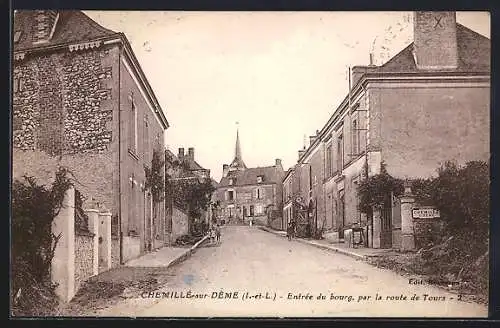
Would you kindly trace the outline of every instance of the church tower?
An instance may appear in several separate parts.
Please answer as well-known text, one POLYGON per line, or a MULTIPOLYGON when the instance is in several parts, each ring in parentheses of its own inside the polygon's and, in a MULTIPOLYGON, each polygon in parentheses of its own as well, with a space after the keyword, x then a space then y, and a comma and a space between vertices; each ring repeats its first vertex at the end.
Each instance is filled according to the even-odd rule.
POLYGON ((232 162, 229 166, 229 171, 241 171, 247 169, 246 165, 243 161, 241 153, 241 149, 239 137, 239 130, 237 129, 236 141, 235 150, 235 156, 232 162))

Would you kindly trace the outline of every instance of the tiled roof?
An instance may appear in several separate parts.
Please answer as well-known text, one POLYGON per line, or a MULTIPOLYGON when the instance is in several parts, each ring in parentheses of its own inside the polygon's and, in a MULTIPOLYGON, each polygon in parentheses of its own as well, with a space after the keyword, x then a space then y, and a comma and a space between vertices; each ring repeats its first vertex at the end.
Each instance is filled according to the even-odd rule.
MULTIPOLYGON (((490 71, 490 40, 483 36, 460 24, 457 24, 457 40, 459 64, 455 71, 461 72, 482 71, 490 71)), ((414 42, 409 45, 383 65, 373 68, 371 72, 385 73, 394 72, 418 72, 413 55, 414 42)))
POLYGON ((278 169, 274 166, 267 166, 269 167, 264 167, 248 168, 242 171, 234 171, 230 172, 226 177, 222 177, 219 186, 229 186, 229 178, 235 178, 235 183, 232 185, 237 186, 257 184, 257 176, 263 176, 263 180, 262 184, 275 183, 280 183, 280 178, 278 174, 278 169))
MULTIPOLYGON (((101 26, 94 21, 82 12, 75 10, 59 11, 59 16, 54 33, 51 40, 43 45, 43 47, 58 45, 75 42, 87 41, 113 35, 117 33, 101 26)), ((21 33, 19 41, 14 44, 14 51, 25 50, 32 48, 39 47, 32 44, 37 12, 34 10, 21 10, 16 12, 14 22, 13 33, 20 31, 21 33)))
POLYGON ((189 159, 188 157, 184 157, 184 163, 185 163, 189 170, 194 171, 201 170, 205 170, 205 168, 204 168, 194 160, 189 159))

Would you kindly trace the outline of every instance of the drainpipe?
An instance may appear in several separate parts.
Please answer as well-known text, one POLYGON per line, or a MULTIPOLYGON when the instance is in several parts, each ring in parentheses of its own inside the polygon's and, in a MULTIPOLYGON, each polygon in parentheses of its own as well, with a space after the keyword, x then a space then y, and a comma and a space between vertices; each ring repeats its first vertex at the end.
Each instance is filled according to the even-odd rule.
POLYGON ((119 205, 118 215, 119 237, 119 263, 123 264, 123 242, 122 219, 122 200, 121 185, 122 181, 121 176, 121 125, 122 127, 121 120, 121 67, 122 45, 119 46, 118 61, 118 177, 119 205))

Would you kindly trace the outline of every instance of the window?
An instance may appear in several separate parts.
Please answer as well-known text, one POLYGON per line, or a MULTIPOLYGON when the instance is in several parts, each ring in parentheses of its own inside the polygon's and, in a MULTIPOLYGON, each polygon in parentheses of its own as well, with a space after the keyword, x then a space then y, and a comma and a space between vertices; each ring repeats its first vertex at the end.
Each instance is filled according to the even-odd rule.
POLYGON ((312 190, 313 183, 312 172, 312 167, 309 163, 309 190, 312 190))
POLYGON ((337 139, 337 169, 338 171, 342 171, 343 165, 343 149, 344 145, 343 140, 343 136, 344 135, 340 134, 337 139))
POLYGON ((263 179, 263 177, 262 176, 258 176, 257 179, 257 183, 262 183, 263 179))
POLYGON ((13 37, 14 41, 13 39, 14 43, 15 43, 19 42, 21 34, 21 31, 16 31, 14 35, 14 39, 13 37))
POLYGON ((257 188, 255 191, 255 198, 258 199, 263 199, 264 195, 264 190, 261 188, 257 188))
POLYGON ((326 161, 326 168, 325 166, 326 172, 326 176, 328 177, 332 176, 333 171, 332 168, 332 146, 333 145, 329 144, 328 145, 326 148, 326 157, 325 155, 326 161))
POLYGON ((235 179, 231 178, 229 180, 229 185, 234 185, 234 180, 235 179))
POLYGON ((352 122, 352 133, 351 131, 352 139, 352 155, 356 155, 359 154, 359 142, 360 136, 359 132, 360 132, 358 121, 359 120, 355 119, 352 122))
POLYGON ((262 205, 256 205, 255 207, 255 211, 257 215, 261 215, 264 214, 263 207, 262 205))
POLYGON ((229 201, 233 201, 234 199, 234 191, 232 190, 228 190, 227 193, 227 200, 229 201))
POLYGON ((144 161, 149 164, 151 160, 150 156, 149 145, 149 139, 150 141, 149 134, 149 124, 148 115, 145 115, 144 118, 143 138, 143 151, 144 161))
POLYGON ((246 217, 247 215, 247 207, 245 206, 243 206, 243 217, 246 217))
POLYGON ((232 218, 234 213, 233 212, 233 208, 232 207, 228 207, 228 215, 231 219, 232 218))
POLYGON ((250 205, 250 211, 249 209, 250 213, 250 216, 254 216, 254 206, 252 205, 250 205))
POLYGON ((137 130, 137 109, 132 95, 129 96, 130 104, 130 108, 129 129, 129 149, 135 154, 137 154, 137 145, 138 141, 137 130))
POLYGON ((20 78, 14 78, 13 81, 13 92, 22 92, 24 89, 23 80, 20 78))

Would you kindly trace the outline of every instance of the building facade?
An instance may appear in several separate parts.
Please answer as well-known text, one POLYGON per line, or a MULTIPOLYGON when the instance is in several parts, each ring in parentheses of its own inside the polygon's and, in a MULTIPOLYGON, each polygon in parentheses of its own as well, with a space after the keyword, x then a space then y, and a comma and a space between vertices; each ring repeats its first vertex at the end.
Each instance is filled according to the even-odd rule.
MULTIPOLYGON (((490 88, 490 40, 458 23, 454 12, 415 12, 414 17, 414 41, 382 66, 352 67, 352 86, 349 93, 335 111, 323 128, 310 138, 309 147, 299 151, 299 160, 290 174, 296 176, 301 186, 298 193, 309 207, 309 224, 334 241, 343 240, 345 231, 362 226, 367 247, 400 248, 404 239, 401 233, 401 219, 398 215, 397 200, 388 201, 381 222, 374 223, 372 218, 358 211, 357 185, 365 178, 379 173, 383 163, 388 173, 397 178, 424 178, 434 175, 438 166, 449 159, 461 163, 472 160, 488 160, 490 151, 489 138, 490 88)), ((288 176, 286 182, 292 181, 292 177, 288 176)))
POLYGON ((18 178, 25 174, 36 177, 44 184, 51 180, 58 166, 65 166, 74 174, 76 187, 82 192, 87 207, 88 202, 96 202, 112 212, 114 242, 113 247, 113 266, 165 244, 164 204, 155 204, 149 191, 145 189, 145 166, 151 167, 153 151, 157 151, 163 156, 164 134, 169 125, 163 112, 137 60, 125 35, 103 28, 80 11, 35 10, 31 11, 17 11, 14 18, 13 73, 12 77, 13 87, 13 177, 18 178))
POLYGON ((281 218, 282 208, 282 181, 284 173, 280 158, 275 160, 275 165, 264 167, 247 168, 242 158, 238 131, 237 134, 235 152, 235 157, 230 165, 223 164, 223 174, 220 182, 217 187, 214 200, 219 203, 218 214, 218 218, 226 223, 233 224, 248 224, 251 222, 256 224, 277 226, 281 228, 282 222, 281 218))

